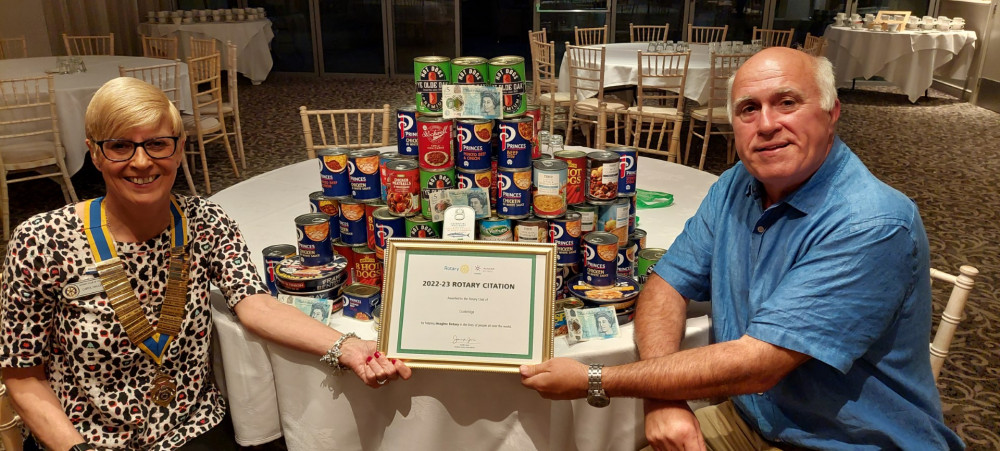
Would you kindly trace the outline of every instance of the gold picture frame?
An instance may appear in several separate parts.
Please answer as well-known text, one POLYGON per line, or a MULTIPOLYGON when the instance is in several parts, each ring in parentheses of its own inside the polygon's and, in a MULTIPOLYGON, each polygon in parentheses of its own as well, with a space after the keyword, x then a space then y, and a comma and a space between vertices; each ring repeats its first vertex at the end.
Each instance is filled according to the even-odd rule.
POLYGON ((549 243, 460 241, 395 238, 389 241, 385 254, 383 289, 377 349, 388 357, 404 360, 409 367, 472 371, 517 373, 521 364, 537 364, 553 358, 553 307, 555 295, 556 245, 549 243))

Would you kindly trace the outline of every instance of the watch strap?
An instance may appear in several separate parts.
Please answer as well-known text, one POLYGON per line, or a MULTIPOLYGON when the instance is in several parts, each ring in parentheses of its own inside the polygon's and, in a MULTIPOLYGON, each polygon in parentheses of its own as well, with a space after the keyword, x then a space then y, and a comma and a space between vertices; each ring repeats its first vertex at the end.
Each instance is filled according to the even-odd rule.
POLYGON ((72 446, 68 451, 79 451, 96 450, 97 448, 91 444, 87 442, 83 442, 72 446))

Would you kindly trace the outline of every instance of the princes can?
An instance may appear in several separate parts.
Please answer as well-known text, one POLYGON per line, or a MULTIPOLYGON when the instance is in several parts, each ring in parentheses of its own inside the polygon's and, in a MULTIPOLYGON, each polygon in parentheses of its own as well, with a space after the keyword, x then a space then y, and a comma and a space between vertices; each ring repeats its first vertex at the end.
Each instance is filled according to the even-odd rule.
POLYGON ((526 109, 525 95, 525 62, 523 57, 517 56, 500 56, 489 60, 489 69, 492 80, 492 85, 501 87, 503 95, 502 105, 504 118, 518 117, 524 114, 526 109))
POLYGON ((498 195, 496 208, 498 216, 502 218, 515 219, 525 218, 529 215, 530 207, 531 168, 521 169, 502 169, 498 171, 498 195))
POLYGON ((625 197, 636 195, 637 167, 638 150, 633 147, 616 146, 607 149, 618 154, 620 163, 619 167, 618 196, 625 197))
POLYGON ((498 167, 511 169, 531 168, 532 150, 531 138, 533 134, 533 125, 531 117, 520 117, 516 118, 500 120, 499 125, 500 146, 498 158, 498 167))
POLYGON ((550 236, 551 242, 556 244, 557 264, 561 265, 568 264, 575 264, 579 262, 579 253, 581 237, 581 215, 576 212, 567 212, 564 217, 550 220, 550 236))
POLYGON ((387 247, 389 239, 403 237, 405 236, 405 218, 392 214, 389 208, 380 208, 373 213, 375 231, 374 236, 375 251, 377 259, 384 259, 384 252, 387 247))
POLYGON ((419 114, 441 115, 442 111, 442 87, 449 82, 449 75, 451 71, 450 59, 443 56, 424 56, 414 58, 414 69, 416 89, 416 107, 419 114))
POLYGON ((591 232, 584 236, 583 244, 584 254, 584 268, 582 277, 583 281, 592 286, 600 288, 605 288, 615 286, 616 282, 618 246, 618 239, 615 235, 603 232, 591 232))
POLYGON ((317 152, 317 157, 320 162, 320 176, 323 193, 327 196, 339 198, 351 195, 351 187, 348 172, 348 149, 322 149, 317 152))
POLYGON ((297 251, 296 246, 288 244, 278 244, 265 247, 262 251, 266 273, 265 280, 267 286, 273 296, 277 296, 278 292, 275 280, 275 268, 283 259, 296 255, 297 251))
POLYGON ((454 166, 452 155, 452 138, 453 122, 449 119, 426 117, 419 117, 418 122, 418 163, 421 168, 435 170, 454 166))
POLYGON ((334 256, 330 242, 330 229, 329 216, 322 213, 307 213, 295 218, 299 254, 302 258, 303 263, 308 266, 319 266, 330 262, 334 256))
POLYGON ((322 191, 319 191, 309 194, 311 212, 316 213, 324 213, 330 216, 330 228, 331 240, 339 238, 339 223, 340 215, 339 200, 334 198, 324 195, 322 191))
POLYGON ((366 200, 381 199, 380 155, 378 150, 372 149, 367 150, 356 150, 349 153, 348 167, 352 193, 353 198, 359 200, 366 200))
POLYGON ((456 120, 456 167, 468 170, 481 170, 489 168, 492 154, 492 140, 493 121, 484 119, 456 120))
POLYGON ((367 230, 365 218, 365 204, 355 199, 347 198, 341 200, 340 238, 343 243, 351 246, 355 245, 366 244, 367 240, 367 230))
POLYGON ((417 114, 415 105, 409 105, 397 109, 397 127, 399 132, 397 142, 397 150, 400 155, 411 156, 418 156, 418 151, 417 114))

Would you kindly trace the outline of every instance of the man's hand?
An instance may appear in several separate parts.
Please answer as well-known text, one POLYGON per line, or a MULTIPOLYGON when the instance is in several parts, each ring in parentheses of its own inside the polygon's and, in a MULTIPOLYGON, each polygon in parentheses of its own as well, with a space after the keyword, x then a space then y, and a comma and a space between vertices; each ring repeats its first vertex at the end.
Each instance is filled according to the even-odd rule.
POLYGON ((644 403, 645 419, 645 433, 651 447, 656 451, 669 450, 702 450, 706 448, 699 424, 694 414, 685 401, 662 401, 645 399, 644 403))
POLYGON ((542 397, 547 399, 564 400, 583 398, 587 396, 588 382, 588 366, 574 360, 566 358, 556 358, 537 365, 521 365, 520 370, 523 385, 539 392, 542 397))

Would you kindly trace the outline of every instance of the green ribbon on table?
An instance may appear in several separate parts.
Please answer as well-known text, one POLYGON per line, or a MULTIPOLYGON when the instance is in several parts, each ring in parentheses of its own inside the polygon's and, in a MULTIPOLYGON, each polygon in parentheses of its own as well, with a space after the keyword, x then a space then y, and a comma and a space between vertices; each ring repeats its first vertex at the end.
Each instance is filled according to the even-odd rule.
POLYGON ((674 198, 672 194, 660 192, 637 189, 636 199, 637 209, 648 209, 668 207, 668 206, 672 205, 674 198))

